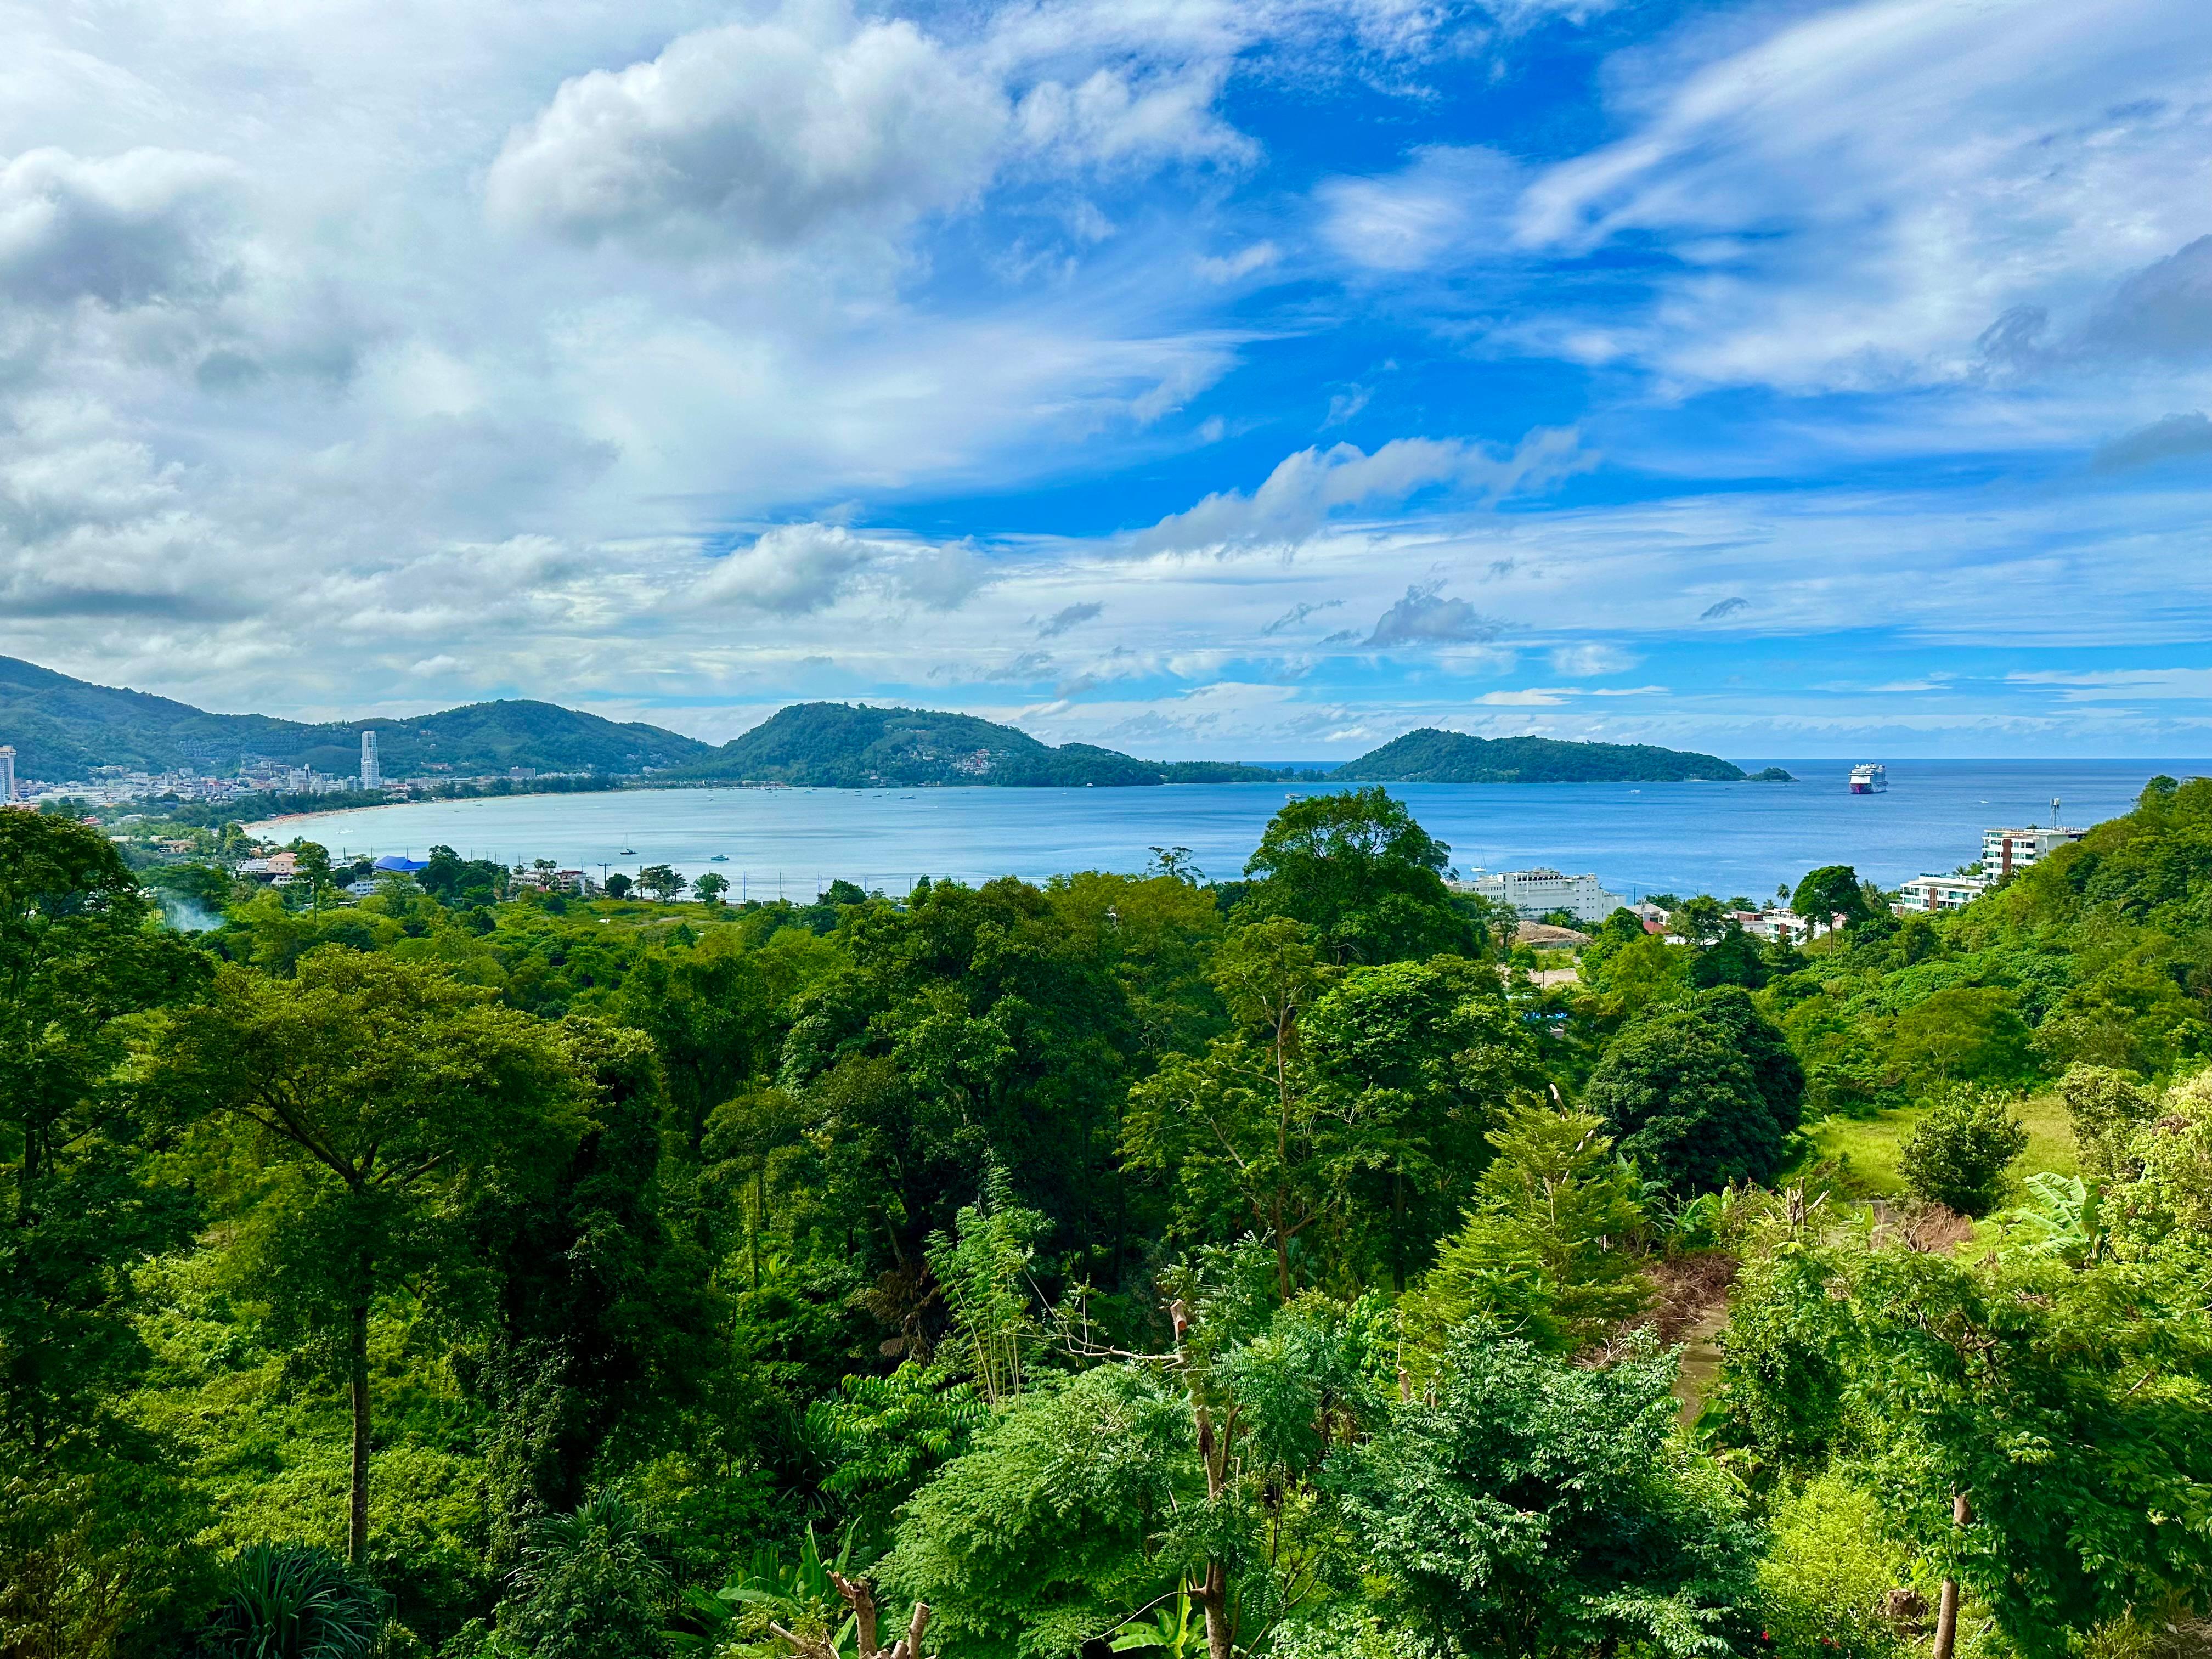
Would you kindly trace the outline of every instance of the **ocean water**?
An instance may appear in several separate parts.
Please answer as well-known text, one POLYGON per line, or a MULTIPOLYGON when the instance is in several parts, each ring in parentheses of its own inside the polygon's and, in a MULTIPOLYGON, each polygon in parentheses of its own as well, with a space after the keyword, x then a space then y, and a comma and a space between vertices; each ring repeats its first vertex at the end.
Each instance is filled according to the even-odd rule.
MULTIPOLYGON (((922 875, 973 882, 1007 874, 1034 879, 1078 870, 1139 871, 1157 847, 1185 847, 1208 877, 1238 874, 1268 818, 1289 798, 1328 787, 1237 784, 1109 789, 654 790, 410 804, 272 821, 264 830, 307 836, 346 854, 424 856, 434 843, 512 865, 544 857, 595 874, 665 862, 693 877, 714 868, 729 877, 732 896, 810 898, 838 877, 898 895, 922 875)), ((1892 763, 1887 794, 1851 797, 1846 765, 1834 761, 1742 762, 1747 769, 1780 763, 1802 780, 1795 784, 1391 785, 1462 872, 1550 866, 1571 873, 1590 872, 1630 899, 1655 890, 1766 897, 1819 865, 1846 863, 1886 885, 1975 860, 1984 827, 2049 823, 2055 797, 2064 823, 2085 825, 2126 811, 2149 776, 2212 771, 2203 762, 1936 761, 1892 763)))

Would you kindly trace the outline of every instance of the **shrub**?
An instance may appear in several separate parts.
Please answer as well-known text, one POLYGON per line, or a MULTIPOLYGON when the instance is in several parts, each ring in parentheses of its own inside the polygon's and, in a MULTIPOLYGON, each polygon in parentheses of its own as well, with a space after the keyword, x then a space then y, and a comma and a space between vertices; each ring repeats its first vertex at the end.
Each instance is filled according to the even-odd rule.
POLYGON ((1886 1615, 1886 1599, 1893 1589, 1909 1586, 1908 1566, 1901 1553, 1881 1540, 1881 1514, 1875 1495, 1833 1471, 1815 1478, 1779 1505, 1774 1514, 1770 1547, 1758 1570, 1778 1659, 1898 1659, 1908 1650, 1900 1629, 1886 1615))
POLYGON ((1899 1171, 1913 1194, 1969 1217, 1980 1218, 1996 1207, 2004 1193, 2008 1167, 2027 1150, 2028 1133, 2011 1111, 2009 1097, 1968 1086, 1957 1086, 1941 1097, 1900 1149, 1899 1171))
POLYGON ((387 1618, 387 1599, 364 1575, 325 1547, 297 1543, 258 1543, 243 1549, 231 1565, 229 1591, 202 1644, 216 1659, 364 1659, 374 1651, 387 1618))

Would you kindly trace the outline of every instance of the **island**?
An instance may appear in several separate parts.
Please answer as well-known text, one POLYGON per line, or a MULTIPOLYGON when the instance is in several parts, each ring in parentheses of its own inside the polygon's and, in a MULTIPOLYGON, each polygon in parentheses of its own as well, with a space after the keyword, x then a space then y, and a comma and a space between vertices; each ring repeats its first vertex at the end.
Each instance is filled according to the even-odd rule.
POLYGON ((1422 727, 1334 769, 1331 781, 1380 782, 1506 783, 1742 781, 1747 776, 1740 768, 1717 757, 1644 744, 1616 744, 1525 737, 1488 739, 1435 728, 1422 727))

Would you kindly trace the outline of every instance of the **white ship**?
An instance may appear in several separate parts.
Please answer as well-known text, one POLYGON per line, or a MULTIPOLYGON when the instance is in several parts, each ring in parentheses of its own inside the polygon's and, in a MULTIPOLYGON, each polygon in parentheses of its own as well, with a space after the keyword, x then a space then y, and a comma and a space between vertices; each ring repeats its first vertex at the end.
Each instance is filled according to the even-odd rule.
POLYGON ((1850 792, 1854 794, 1866 794, 1886 792, 1887 787, 1886 768, 1882 763, 1863 763, 1854 767, 1850 774, 1850 792))

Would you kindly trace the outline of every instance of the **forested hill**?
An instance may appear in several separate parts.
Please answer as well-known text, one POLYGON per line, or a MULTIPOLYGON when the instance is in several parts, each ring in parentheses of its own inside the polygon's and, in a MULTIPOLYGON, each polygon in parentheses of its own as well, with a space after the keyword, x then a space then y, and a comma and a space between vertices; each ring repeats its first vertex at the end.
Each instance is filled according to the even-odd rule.
POLYGON ((706 781, 764 781, 819 787, 956 785, 1106 787, 1160 784, 1164 769, 1109 750, 1074 743, 1054 748, 1016 729, 965 714, 820 702, 793 705, 726 745, 704 763, 688 768, 684 775, 706 781))
POLYGON ((493 701, 415 717, 308 724, 262 715, 213 714, 168 698, 81 681, 19 659, 0 657, 0 742, 15 745, 21 775, 49 780, 80 779, 101 764, 158 771, 185 769, 224 775, 246 754, 342 775, 358 769, 361 731, 379 732, 381 763, 388 777, 441 770, 468 776, 524 766, 542 771, 598 771, 619 775, 680 766, 714 753, 708 744, 647 724, 626 724, 535 701, 493 701))
POLYGON ((1716 757, 1641 744, 1624 745, 1528 737, 1488 739, 1431 727, 1410 732, 1338 769, 1330 775, 1338 780, 1382 782, 1488 783, 1492 782, 1738 781, 1747 776, 1741 769, 1716 757))

